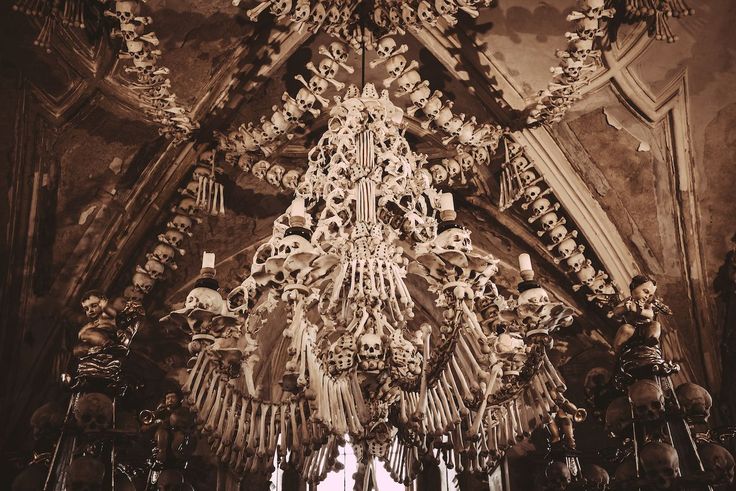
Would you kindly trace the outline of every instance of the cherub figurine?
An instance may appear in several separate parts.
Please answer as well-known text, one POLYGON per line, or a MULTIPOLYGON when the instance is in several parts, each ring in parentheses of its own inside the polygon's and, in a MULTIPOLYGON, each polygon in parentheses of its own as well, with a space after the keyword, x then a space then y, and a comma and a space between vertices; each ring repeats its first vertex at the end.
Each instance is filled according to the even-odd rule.
POLYGON ((82 356, 92 352, 99 351, 104 348, 118 343, 117 328, 115 320, 116 312, 112 308, 108 306, 108 300, 106 296, 97 290, 93 290, 86 293, 82 298, 81 304, 89 321, 80 330, 78 334, 79 343, 74 348, 74 354, 77 356, 82 356))
POLYGON ((636 334, 646 344, 650 346, 658 346, 661 333, 661 324, 656 320, 659 313, 672 314, 671 310, 654 295, 657 289, 656 281, 645 275, 638 275, 631 279, 630 290, 632 295, 615 307, 608 315, 625 321, 617 332, 614 342, 614 349, 618 352, 624 344, 636 334))
POLYGON ((554 414, 554 418, 548 425, 551 436, 551 443, 564 445, 568 450, 575 450, 576 446, 573 422, 581 422, 586 419, 587 413, 585 409, 577 407, 562 395, 558 395, 556 402, 557 409, 554 414))

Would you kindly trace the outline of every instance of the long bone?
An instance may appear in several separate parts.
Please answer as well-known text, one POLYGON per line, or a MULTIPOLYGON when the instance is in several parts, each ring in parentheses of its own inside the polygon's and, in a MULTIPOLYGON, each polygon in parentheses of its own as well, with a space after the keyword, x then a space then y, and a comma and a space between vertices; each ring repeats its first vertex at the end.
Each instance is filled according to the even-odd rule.
POLYGON ((447 394, 446 390, 447 386, 444 384, 437 384, 440 397, 445 408, 448 414, 451 415, 451 421, 452 425, 456 425, 461 422, 461 418, 460 414, 459 409, 455 403, 454 398, 452 394, 447 394))
POLYGON ((217 389, 211 405, 207 406, 210 408, 206 412, 206 422, 203 429, 205 433, 212 433, 216 426, 222 407, 224 407, 224 393, 226 382, 223 376, 221 377, 217 384, 217 389))
POLYGON ((276 425, 276 416, 283 412, 283 408, 279 405, 274 405, 271 411, 271 415, 270 422, 268 428, 268 445, 266 455, 272 456, 276 452, 276 448, 277 436, 279 432, 276 425))
POLYGON ((182 394, 188 395, 192 392, 193 388, 193 384, 196 377, 200 375, 200 371, 205 363, 206 365, 204 351, 201 351, 197 356, 194 364, 188 375, 187 379, 182 387, 182 394))
POLYGON ((251 456, 254 454, 256 433, 258 427, 256 419, 259 409, 263 414, 264 408, 264 404, 254 400, 251 407, 251 411, 249 425, 248 437, 245 446, 244 451, 246 455, 251 456))
POLYGON ((492 368, 489 380, 486 385, 486 389, 483 395, 482 401, 473 421, 470 432, 470 435, 477 435, 483 419, 486 408, 488 403, 488 399, 493 393, 496 388, 498 379, 502 372, 502 368, 500 364, 497 364, 492 368))
POLYGON ((196 417, 198 425, 202 425, 204 424, 209 413, 209 408, 214 401, 214 393, 217 387, 220 376, 219 372, 214 372, 208 386, 207 390, 203 390, 198 396, 195 406, 198 410, 196 417))
POLYGON ((248 429, 248 417, 252 412, 252 400, 243 398, 241 401, 240 415, 239 413, 237 434, 236 435, 233 444, 236 450, 240 451, 244 448, 246 436, 248 429))
POLYGON ((468 408, 466 407, 462 397, 451 371, 448 366, 443 371, 441 377, 444 384, 452 389, 452 396, 451 401, 457 408, 458 413, 462 417, 466 416, 469 412, 468 408))

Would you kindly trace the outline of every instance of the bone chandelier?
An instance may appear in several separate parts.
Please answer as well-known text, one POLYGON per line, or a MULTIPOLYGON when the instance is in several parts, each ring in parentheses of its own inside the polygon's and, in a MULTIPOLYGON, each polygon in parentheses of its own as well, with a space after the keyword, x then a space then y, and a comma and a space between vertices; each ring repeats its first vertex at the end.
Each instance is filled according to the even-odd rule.
POLYGON ((520 257, 523 280, 518 298, 503 298, 492 281, 498 260, 473 250, 468 230, 456 221, 452 195, 434 190, 430 174, 422 167, 427 157, 411 150, 401 127, 403 112, 370 84, 361 91, 351 86, 331 111, 328 129, 309 154, 309 167, 287 212, 275 221, 272 237, 256 251, 249 277, 224 300, 217 291, 213 257, 206 253, 200 280, 187 297, 185 307, 166 316, 192 334, 193 367, 183 388, 218 458, 239 474, 252 471, 273 472, 275 459, 297 467, 305 480, 319 483, 334 466, 338 447, 348 433, 367 483, 372 479, 374 457, 382 461, 397 482, 411 483, 429 452, 442 452, 447 463, 476 472, 489 472, 506 449, 540 425, 550 423, 553 407, 574 407, 562 396, 566 386, 546 355, 551 331, 572 321, 570 309, 552 301, 534 280, 528 255, 520 257), (286 311, 283 334, 289 344, 280 389, 267 394, 255 385, 257 334, 270 318, 286 311), (417 322, 408 277, 417 276, 425 289, 435 296, 439 325, 417 322))

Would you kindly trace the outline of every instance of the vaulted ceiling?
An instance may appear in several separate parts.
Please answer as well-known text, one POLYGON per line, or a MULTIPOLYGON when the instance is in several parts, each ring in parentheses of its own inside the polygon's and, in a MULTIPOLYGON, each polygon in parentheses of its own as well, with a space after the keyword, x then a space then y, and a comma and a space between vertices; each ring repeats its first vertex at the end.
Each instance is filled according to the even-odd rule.
MULTIPOLYGON (((294 31, 265 15, 255 24, 225 0, 149 0, 144 7, 153 18, 173 90, 201 125, 190 141, 174 144, 162 137, 139 108, 125 77, 124 64, 116 59, 117 43, 102 32, 61 29, 49 55, 32 45, 38 26, 5 4, 0 6, 2 111, 0 145, 3 163, 1 212, 6 237, 0 259, 4 267, 2 345, 9 368, 2 383, 4 408, 10 399, 17 419, 39 400, 32 387, 50 383, 51 360, 58 359, 61 345, 79 323, 78 298, 81 291, 97 287, 119 295, 160 234, 199 153, 213 146, 213 130, 226 131, 271 114, 271 107, 300 86, 293 78, 329 39, 326 35, 294 31)), ((533 129, 513 128, 591 249, 595 260, 624 291, 631 275, 644 271, 657 277, 663 297, 674 310, 668 336, 670 353, 687 365, 683 375, 698 378, 717 392, 719 382, 718 319, 712 284, 736 231, 732 186, 736 179, 736 104, 734 59, 736 6, 727 0, 718 0, 699 7, 696 17, 672 24, 680 39, 674 44, 653 41, 642 27, 624 25, 611 32, 611 45, 584 96, 559 124, 533 129)), ((557 65, 555 50, 563 47, 573 0, 528 1, 502 0, 475 19, 465 17, 453 28, 445 26, 402 37, 423 78, 454 101, 454 111, 511 127, 550 79, 549 67, 557 65)), ((571 382, 572 399, 582 399, 581 382, 589 368, 611 360, 608 346, 615 329, 554 261, 520 213, 498 209, 498 163, 475 174, 457 190, 461 218, 473 232, 474 244, 502 259, 500 285, 512 290, 517 281, 515 258, 519 252, 532 251, 546 286, 582 313, 575 327, 560 340, 556 357, 571 382)), ((229 165, 224 174, 226 216, 208 217, 195 228, 178 268, 157 285, 146 306, 152 325, 141 336, 141 354, 163 372, 173 368, 153 353, 166 341, 154 321, 183 297, 198 271, 202 250, 215 251, 223 283, 233 287, 247 268, 255 248, 270 232, 272 221, 288 207, 289 195, 229 165)), ((323 116, 280 147, 273 159, 289 168, 305 168, 306 152, 325 128, 323 116)), ((439 138, 414 124, 409 131, 417 148, 437 160, 450 154, 439 138)), ((340 78, 344 83, 361 83, 360 56, 354 52, 348 62, 357 70, 340 78)), ((384 71, 367 69, 365 81, 380 84, 384 71)))

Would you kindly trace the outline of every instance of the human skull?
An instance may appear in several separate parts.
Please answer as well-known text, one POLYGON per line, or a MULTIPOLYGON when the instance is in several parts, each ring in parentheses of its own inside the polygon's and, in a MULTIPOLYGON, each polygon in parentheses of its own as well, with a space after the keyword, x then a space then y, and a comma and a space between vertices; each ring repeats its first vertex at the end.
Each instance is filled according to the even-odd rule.
POLYGON ((595 268, 588 264, 585 264, 577 273, 576 271, 576 276, 580 282, 584 285, 589 286, 592 284, 596 277, 596 272, 595 268))
POLYGON ((443 16, 456 13, 458 8, 457 4, 453 1, 449 0, 435 0, 435 8, 439 14, 443 16))
POLYGON ((593 39, 600 34, 601 30, 598 19, 588 17, 584 17, 579 21, 578 30, 578 34, 581 39, 593 39))
POLYGON ((572 480, 572 476, 569 467, 563 462, 554 461, 550 463, 545 470, 545 477, 546 477, 549 489, 560 491, 566 489, 572 480))
POLYGON ((159 235, 158 240, 168 244, 175 248, 177 248, 181 246, 184 240, 185 236, 183 233, 176 229, 167 229, 165 233, 159 235))
POLYGON ((478 146, 473 149, 473 156, 475 161, 479 164, 487 165, 490 161, 490 156, 487 146, 478 146))
POLYGON ((573 57, 570 57, 563 61, 563 71, 565 75, 571 79, 575 79, 579 78, 583 65, 583 61, 577 59, 573 57))
POLYGON ((415 70, 409 70, 401 75, 397 80, 397 82, 400 88, 404 93, 408 93, 412 91, 414 87, 418 85, 422 81, 419 73, 415 70))
POLYGON ((164 264, 170 264, 173 260, 175 256, 175 249, 171 246, 167 244, 162 243, 158 243, 154 248, 152 252, 151 256, 161 263, 164 264))
POLYGON ((341 15, 339 10, 337 6, 333 5, 327 12, 327 22, 330 24, 335 25, 339 23, 341 18, 341 15))
POLYGON ((638 420, 646 422, 658 421, 663 416, 665 407, 663 392, 657 383, 651 380, 645 379, 638 380, 628 387, 628 394, 632 404, 634 412, 634 417, 638 420))
POLYGON ((463 252, 467 253, 472 249, 470 233, 467 229, 462 228, 452 227, 437 235, 435 242, 436 247, 441 251, 445 250, 463 252))
POLYGON ((396 50, 397 46, 396 41, 391 37, 386 36, 380 39, 377 44, 376 51, 379 56, 383 58, 389 58, 394 51, 396 50))
POLYGON ((143 272, 137 272, 133 275, 132 280, 133 286, 139 291, 144 294, 149 293, 153 286, 155 282, 147 273, 143 272))
POLYGON ((533 216, 540 216, 545 213, 547 213, 551 206, 551 202, 546 198, 539 198, 533 202, 532 207, 533 212, 533 216))
POLYGON ((266 120, 262 122, 263 137, 265 143, 270 143, 276 140, 279 135, 278 131, 270 120, 266 120))
POLYGON ((524 191, 524 196, 526 203, 530 203, 536 200, 540 195, 542 190, 539 186, 533 185, 528 187, 524 191))
POLYGON ((572 43, 571 56, 578 60, 583 61, 589 56, 592 51, 593 41, 592 39, 577 39, 572 43))
POLYGON ((431 89, 429 88, 428 84, 420 84, 415 86, 413 91, 409 95, 410 99, 416 108, 423 108, 426 104, 431 93, 431 89))
POLYGON ((542 226, 543 230, 548 231, 552 230, 555 227, 559 220, 559 218, 555 212, 548 212, 541 217, 540 222, 542 226))
POLYGON ((526 170, 519 175, 520 180, 522 181, 522 185, 525 187, 531 185, 537 178, 536 174, 531 170, 526 170))
POLYGON ((730 452, 719 444, 705 442, 698 445, 698 453, 703 464, 704 470, 710 474, 709 482, 713 484, 731 484, 734 479, 734 459, 730 452))
POLYGON ((291 128, 292 124, 287 118, 285 114, 281 110, 276 110, 271 117, 271 121, 273 125, 274 131, 276 135, 281 136, 286 134, 291 128))
POLYGON ((164 274, 165 270, 164 265, 160 262, 154 259, 148 259, 145 264, 143 268, 153 280, 158 280, 162 278, 164 274))
POLYGON ((572 272, 578 272, 584 267, 582 266, 588 265, 588 260, 583 254, 579 253, 572 256, 567 259, 566 263, 572 272))
POLYGON ((563 241, 557 245, 557 249, 558 253, 561 258, 565 258, 569 257, 572 253, 578 249, 578 246, 574 239, 570 238, 563 241))
POLYGON ((531 288, 524 291, 519 294, 518 301, 518 305, 527 304, 545 304, 550 302, 549 296, 545 289, 539 287, 537 288, 531 288))
POLYGON ((397 54, 388 59, 386 63, 386 70, 391 76, 395 78, 399 76, 406 66, 407 62, 406 58, 401 54, 397 54))
POLYGON ((300 176, 300 172, 294 169, 286 171, 282 179, 282 184, 286 189, 295 190, 297 189, 300 176))
POLYGON ((223 300, 220 294, 216 291, 212 289, 204 287, 196 287, 190 291, 185 301, 185 309, 201 309, 212 313, 219 314, 222 310, 223 304, 223 300))
POLYGON ((138 9, 138 2, 131 0, 117 0, 115 3, 115 15, 121 25, 124 24, 130 24, 136 16, 138 9))
POLYGON ((369 332, 364 334, 360 338, 358 356, 361 368, 366 371, 374 371, 381 370, 384 364, 383 360, 384 356, 383 343, 381 337, 374 333, 369 332))
POLYGON ((172 220, 167 224, 168 227, 176 229, 183 233, 187 233, 193 225, 193 220, 189 216, 178 214, 176 214, 172 220))
POLYGON ((591 487, 587 489, 594 489, 603 491, 607 489, 610 481, 609 473, 603 468, 594 464, 586 464, 582 469, 582 473, 587 485, 591 487))
POLYGON ((269 168, 266 174, 266 179, 268 183, 278 188, 281 184, 281 181, 285 171, 284 167, 278 164, 275 164, 269 168))
POLYGON ((328 50, 336 61, 341 63, 345 63, 347 61, 349 54, 347 45, 338 41, 334 41, 329 44, 328 50))
POLYGON ((298 0, 294 11, 292 14, 292 18, 294 22, 299 23, 306 21, 309 17, 311 10, 309 0, 303 1, 305 0, 300 1, 298 0))
POLYGON ((709 418, 712 402, 712 397, 705 388, 693 383, 683 383, 676 388, 676 395, 682 409, 686 417, 689 422, 705 423, 709 418))
POLYGON ((564 239, 568 232, 567 228, 563 225, 558 225, 549 231, 549 237, 553 244, 558 244, 564 239))
MULTIPOLYGON (((451 135, 458 136, 459 132, 463 125, 464 121, 458 116, 453 116, 451 119, 443 123, 442 127, 444 131, 451 135)), ((471 158, 473 157, 469 154, 464 154, 471 158)))
POLYGON ((437 19, 434 11, 431 6, 426 0, 422 0, 419 4, 417 10, 418 16, 421 22, 428 25, 433 26, 437 25, 437 19))
POLYGON ((144 294, 136 289, 134 286, 130 285, 125 288, 123 292, 123 298, 127 301, 131 301, 140 302, 144 299, 144 294))
POLYGON ((438 164, 434 164, 430 167, 430 171, 432 175, 433 182, 436 184, 441 184, 446 181, 448 177, 448 173, 446 169, 443 165, 438 164))
POLYGON ((113 401, 103 393, 87 393, 80 396, 73 408, 74 417, 78 428, 84 432, 96 432, 108 430, 112 427, 113 401))
POLYGON ((631 406, 629 400, 626 396, 621 396, 609 403, 605 413, 605 430, 618 437, 622 436, 624 432, 631 424, 631 406))
POLYGON ((272 166, 268 161, 264 160, 260 160, 253 166, 251 171, 253 175, 257 178, 262 180, 265 179, 269 168, 272 166))
POLYGON ((34 411, 31 417, 30 422, 33 434, 33 439, 37 442, 43 440, 51 440, 56 438, 63 424, 65 415, 63 409, 53 402, 49 402, 41 406, 34 411))
POLYGON ((447 159, 443 159, 442 162, 445 166, 448 172, 449 178, 454 178, 460 174, 462 170, 460 163, 456 159, 452 158, 447 159))
POLYGON ((302 87, 297 93, 295 98, 296 102, 300 109, 306 111, 312 108, 316 99, 315 95, 308 89, 306 87, 302 87))
POLYGON ((196 213, 196 204, 195 200, 189 197, 183 197, 175 209, 175 211, 190 215, 196 213))
POLYGON ((589 286, 590 290, 595 294, 604 296, 609 295, 614 295, 616 291, 614 286, 606 280, 608 276, 602 275, 604 276, 598 275, 589 286))
POLYGON ((677 452, 672 445, 660 442, 651 442, 643 447, 640 453, 640 456, 645 477, 649 479, 654 488, 658 490, 671 489, 675 481, 679 474, 679 460, 677 452))
POLYGON ((270 11, 274 16, 278 17, 282 16, 286 14, 291 10, 292 6, 292 0, 273 0, 270 7, 270 11))
POLYGON ((326 17, 326 11, 324 6, 320 1, 313 6, 311 13, 311 21, 314 26, 318 26, 322 24, 326 17))
POLYGON ((337 62, 330 58, 326 57, 320 61, 318 67, 318 71, 322 77, 330 79, 334 78, 337 73, 339 66, 337 62))
POLYGON ((82 456, 75 459, 69 464, 65 490, 70 491, 102 491, 105 478, 105 465, 99 460, 93 457, 86 456, 82 456))
POLYGON ((316 74, 312 77, 311 77, 308 83, 309 85, 309 89, 315 94, 320 95, 327 90, 329 86, 329 82, 324 78, 316 74))
POLYGON ((439 113, 442 108, 442 94, 436 90, 429 98, 423 108, 423 111, 429 119, 436 119, 439 113))
POLYGON ((306 108, 301 108, 297 102, 290 98, 286 100, 283 106, 282 112, 284 117, 288 122, 292 124, 296 124, 305 112, 306 108))

